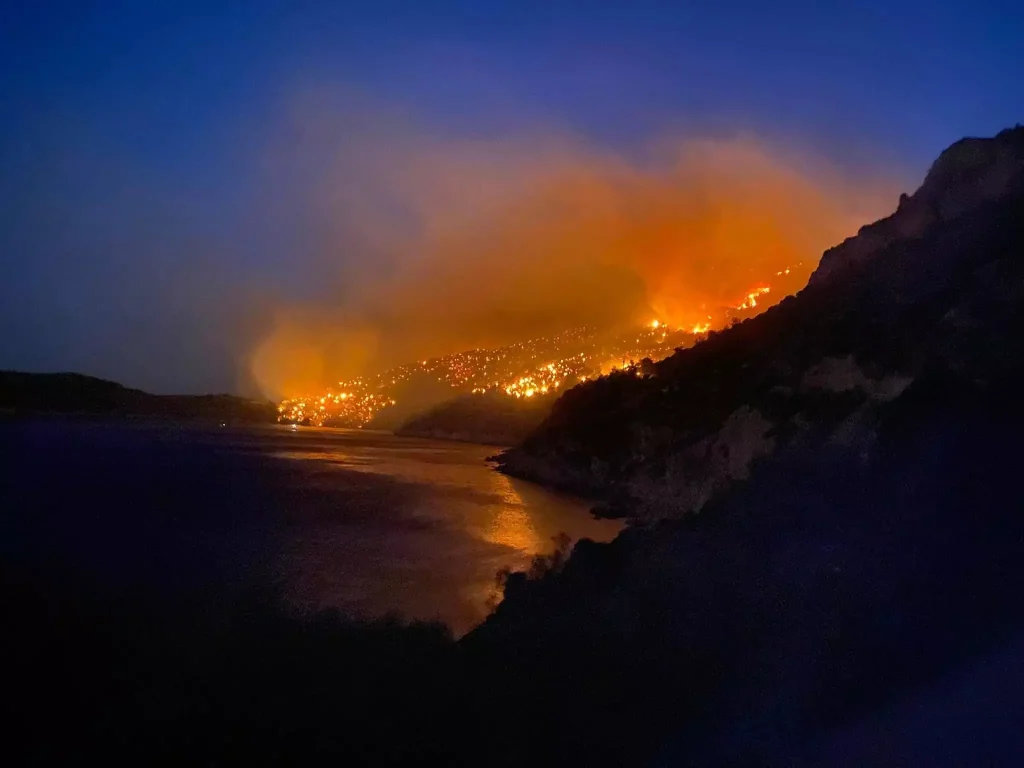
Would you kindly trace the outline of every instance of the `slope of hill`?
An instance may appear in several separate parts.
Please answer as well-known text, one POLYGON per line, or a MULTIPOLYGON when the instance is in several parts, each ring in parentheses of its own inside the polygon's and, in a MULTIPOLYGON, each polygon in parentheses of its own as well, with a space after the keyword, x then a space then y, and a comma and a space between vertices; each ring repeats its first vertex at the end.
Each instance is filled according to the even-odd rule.
POLYGON ((575 388, 562 396, 549 419, 501 464, 506 471, 604 494, 610 505, 646 523, 631 526, 610 545, 579 542, 570 554, 508 579, 504 600, 486 623, 463 641, 467 648, 492 662, 492 688, 515 687, 524 669, 535 676, 504 725, 518 735, 534 722, 558 722, 562 753, 584 763, 722 766, 1019 763, 1019 740, 1003 725, 1024 713, 1021 672, 1024 667, 1024 519, 1019 512, 1020 433, 1024 428, 1024 128, 989 139, 958 143, 940 158, 925 184, 900 210, 935 201, 936 218, 905 236, 896 236, 903 213, 865 229, 887 242, 870 248, 855 239, 829 252, 808 289, 779 307, 664 361, 650 377, 615 376, 575 388), (960 166, 961 154, 990 161, 960 166))
POLYGON ((314 395, 294 397, 279 403, 280 421, 317 425, 395 429, 412 418, 440 404, 471 393, 502 393, 517 398, 531 398, 549 394, 605 372, 646 358, 663 359, 679 347, 691 345, 706 328, 671 328, 658 321, 645 326, 614 329, 577 328, 504 346, 468 350, 440 357, 411 362, 373 375, 342 382, 314 395))
POLYGON ((514 475, 606 498, 611 508, 641 518, 671 517, 698 510, 721 491, 747 478, 754 463, 811 444, 853 446, 865 461, 876 443, 878 421, 888 402, 935 385, 986 391, 1020 375, 1021 301, 1024 291, 1024 128, 1016 127, 989 139, 967 139, 943 152, 914 196, 902 196, 898 211, 826 253, 806 289, 763 313, 658 363, 650 376, 617 375, 586 383, 563 394, 544 423, 517 448, 502 455, 500 469, 514 475))
POLYGON ((405 422, 396 432, 400 435, 454 440, 498 446, 507 446, 517 444, 536 428, 549 412, 554 399, 553 395, 545 394, 527 398, 516 398, 500 392, 488 392, 477 394, 471 394, 447 401, 405 422))
POLYGON ((271 403, 250 400, 230 395, 154 395, 109 381, 74 373, 39 374, 0 370, 0 412, 15 416, 57 413, 114 417, 140 417, 181 420, 223 421, 233 423, 274 423, 278 413, 271 403))

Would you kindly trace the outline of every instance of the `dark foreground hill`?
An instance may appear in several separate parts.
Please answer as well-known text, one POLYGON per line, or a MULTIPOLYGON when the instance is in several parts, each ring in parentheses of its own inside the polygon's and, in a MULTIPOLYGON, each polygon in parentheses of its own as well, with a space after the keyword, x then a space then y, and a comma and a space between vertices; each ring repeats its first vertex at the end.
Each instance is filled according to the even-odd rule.
POLYGON ((112 417, 140 417, 174 420, 196 420, 235 423, 274 423, 277 413, 273 404, 224 394, 212 395, 156 395, 125 387, 114 382, 74 373, 39 374, 0 370, 0 414, 19 416, 59 414, 112 417))
POLYGON ((667 765, 1009 765, 1024 759, 1024 743, 1008 724, 1024 714, 1024 523, 1019 482, 1024 399, 1024 127, 987 139, 965 139, 943 153, 916 194, 902 198, 897 212, 826 254, 807 289, 778 306, 665 361, 649 377, 614 376, 566 392, 540 429, 502 460, 506 471, 604 495, 614 510, 645 522, 606 546, 580 542, 566 562, 541 578, 513 577, 496 614, 465 642, 516 659, 509 667, 547 669, 551 686, 576 704, 562 732, 604 732, 617 727, 634 738, 622 761, 644 744, 652 761, 667 765), (584 648, 600 661, 581 675, 577 653, 584 648))

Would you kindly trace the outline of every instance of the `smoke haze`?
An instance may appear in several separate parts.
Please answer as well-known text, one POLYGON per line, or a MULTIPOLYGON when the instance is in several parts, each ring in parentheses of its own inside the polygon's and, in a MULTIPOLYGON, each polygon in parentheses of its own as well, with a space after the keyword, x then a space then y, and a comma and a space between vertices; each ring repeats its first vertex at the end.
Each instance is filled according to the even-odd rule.
POLYGON ((413 360, 481 346, 496 346, 581 325, 612 327, 654 319, 680 326, 723 321, 722 309, 737 305, 750 290, 772 286, 758 306, 768 306, 803 286, 824 249, 855 233, 858 227, 894 209, 899 185, 878 175, 841 173, 835 166, 753 138, 663 140, 630 157, 573 137, 535 132, 516 139, 451 141, 371 120, 347 121, 344 130, 332 134, 319 115, 300 140, 332 145, 314 196, 324 283, 317 299, 275 305, 271 329, 251 355, 251 374, 268 395, 292 395, 316 391, 328 383, 413 360))

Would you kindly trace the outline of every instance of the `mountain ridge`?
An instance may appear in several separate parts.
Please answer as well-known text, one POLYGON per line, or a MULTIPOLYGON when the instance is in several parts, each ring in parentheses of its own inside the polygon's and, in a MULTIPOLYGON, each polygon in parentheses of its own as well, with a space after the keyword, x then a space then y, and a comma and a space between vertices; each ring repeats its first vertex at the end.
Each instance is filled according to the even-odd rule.
POLYGON ((1005 352, 1006 334, 1019 323, 1023 263, 1018 256, 1024 230, 1024 128, 1015 127, 988 139, 970 139, 956 143, 940 155, 915 195, 902 197, 896 212, 824 254, 807 287, 758 316, 717 333, 655 365, 651 376, 616 375, 580 385, 562 395, 545 421, 522 444, 499 457, 498 468, 509 474, 605 499, 604 513, 651 519, 699 511, 714 495, 748 475, 751 465, 812 439, 859 442, 869 451, 878 410, 920 379, 935 376, 980 381, 1016 372, 1005 352))
POLYGON ((959 140, 943 151, 929 169, 920 187, 911 195, 901 194, 897 209, 893 214, 861 228, 856 235, 825 251, 817 267, 809 279, 809 285, 819 284, 829 280, 851 264, 868 259, 889 245, 899 241, 921 237, 938 222, 953 220, 991 200, 997 199, 1015 187, 1019 187, 1024 176, 1024 127, 1020 125, 1003 130, 992 138, 969 137, 959 140))
MULTIPOLYGON (((569 724, 573 757, 592 762, 706 766, 964 764, 1020 749, 992 724, 1024 712, 1019 676, 1024 634, 1024 520, 1019 512, 1020 436, 1024 423, 1024 190, 1015 181, 1000 194, 835 271, 765 313, 666 359, 650 377, 615 376, 566 391, 538 431, 499 460, 504 471, 603 495, 603 512, 632 518, 611 544, 582 541, 528 574, 512 574, 495 614, 463 641, 468 648, 499 656, 500 682, 513 686, 517 669, 542 670, 522 706, 535 718, 569 724), (996 667, 1013 683, 1001 689, 973 684, 973 671, 996 667), (964 727, 950 708, 954 702, 980 720, 964 727)), ((1024 139, 1019 129, 999 141, 1024 139)))

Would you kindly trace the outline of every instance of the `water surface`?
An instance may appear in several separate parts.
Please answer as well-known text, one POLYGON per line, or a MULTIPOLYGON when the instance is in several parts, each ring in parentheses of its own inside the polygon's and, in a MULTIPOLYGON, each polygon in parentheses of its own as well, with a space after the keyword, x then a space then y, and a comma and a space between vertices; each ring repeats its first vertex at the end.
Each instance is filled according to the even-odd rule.
POLYGON ((536 554, 549 552, 558 533, 607 541, 620 530, 617 522, 593 520, 585 503, 494 472, 484 461, 497 448, 357 431, 285 427, 203 429, 141 424, 133 425, 45 421, 0 427, 0 448, 5 452, 0 497, 5 561, 62 570, 107 588, 156 594, 190 592, 213 598, 250 587, 271 587, 291 606, 302 611, 332 607, 366 617, 395 612, 410 618, 443 620, 460 634, 482 619, 498 594, 494 575, 503 568, 526 568, 536 554))

